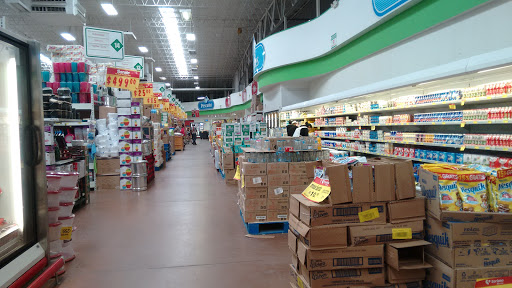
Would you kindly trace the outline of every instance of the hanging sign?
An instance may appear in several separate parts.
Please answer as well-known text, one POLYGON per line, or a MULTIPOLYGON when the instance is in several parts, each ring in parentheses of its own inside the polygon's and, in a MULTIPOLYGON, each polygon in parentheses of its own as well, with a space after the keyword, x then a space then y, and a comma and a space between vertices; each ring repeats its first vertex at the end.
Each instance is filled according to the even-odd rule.
POLYGON ((107 88, 108 87, 124 89, 134 91, 138 88, 140 79, 139 78, 139 72, 137 71, 119 68, 107 67, 107 72, 105 84, 107 88))
POLYGON ((129 69, 135 70, 140 72, 140 76, 139 74, 140 79, 144 79, 144 57, 140 56, 135 56, 125 55, 123 61, 116 61, 115 63, 115 67, 129 69))
POLYGON ((252 93, 253 96, 256 96, 258 92, 258 83, 255 81, 253 81, 251 85, 252 93))
POLYGON ((155 97, 144 97, 143 100, 143 104, 151 105, 158 104, 159 104, 159 99, 155 97))
POLYGON ((154 93, 158 93, 162 94, 164 93, 166 89, 165 87, 165 83, 157 82, 153 83, 153 85, 154 93))
POLYGON ((153 92, 153 84, 151 83, 140 83, 138 87, 134 92, 133 90, 132 98, 137 98, 154 97, 153 92))
POLYGON ((125 56, 124 49, 124 35, 122 31, 113 30, 91 27, 84 26, 84 37, 85 51, 86 57, 91 58, 95 58, 117 60, 123 60, 125 56))
POLYGON ((302 194, 305 197, 311 201, 318 203, 322 202, 324 200, 330 195, 331 191, 329 180, 323 179, 316 177, 312 183, 306 188, 302 194))

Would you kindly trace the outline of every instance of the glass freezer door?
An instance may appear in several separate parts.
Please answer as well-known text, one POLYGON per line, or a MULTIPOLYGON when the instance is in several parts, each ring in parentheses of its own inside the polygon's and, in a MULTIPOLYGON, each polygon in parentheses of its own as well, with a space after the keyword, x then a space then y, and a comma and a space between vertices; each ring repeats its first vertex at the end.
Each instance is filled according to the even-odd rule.
POLYGON ((26 152, 31 145, 31 138, 28 133, 31 121, 31 115, 30 111, 31 101, 29 94, 30 84, 28 62, 28 47, 0 35, 0 269, 17 256, 23 252, 36 242, 36 216, 34 182, 34 174, 31 166, 26 152))

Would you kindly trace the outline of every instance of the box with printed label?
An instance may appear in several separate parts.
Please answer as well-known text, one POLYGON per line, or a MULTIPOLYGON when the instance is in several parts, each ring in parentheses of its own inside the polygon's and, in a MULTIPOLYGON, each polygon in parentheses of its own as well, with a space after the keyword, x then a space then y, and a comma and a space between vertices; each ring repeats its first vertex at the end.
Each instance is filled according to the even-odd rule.
POLYGON ((120 165, 131 165, 132 159, 132 157, 130 153, 122 152, 121 154, 120 152, 119 161, 120 165))
POLYGON ((233 139, 233 144, 236 145, 243 145, 243 138, 239 136, 235 136, 233 139))
POLYGON ((117 111, 118 115, 131 115, 131 108, 124 108, 120 107, 122 108, 117 108, 117 111))
POLYGON ((132 115, 131 120, 131 127, 141 127, 141 119, 139 115, 132 115))
POLYGON ((475 268, 480 267, 492 267, 507 266, 512 267, 512 224, 484 223, 472 223, 442 222, 429 215, 426 222, 426 239, 433 244, 426 247, 427 252, 439 258, 449 266, 455 268, 471 267, 475 268))
POLYGON ((54 135, 53 126, 51 125, 45 125, 44 128, 44 145, 53 145, 54 143, 54 135))
POLYGON ((331 224, 350 224, 369 225, 381 223, 386 223, 387 215, 386 203, 375 203, 343 204, 335 205, 315 203, 307 199, 302 194, 292 194, 290 197, 290 213, 294 215, 310 227, 331 224), (367 211, 371 209, 376 209, 371 211, 374 217, 362 223, 358 213, 367 211))
POLYGON ((267 167, 266 163, 256 163, 242 162, 241 165, 241 173, 244 175, 266 175, 267 173, 267 167))
POLYGON ((244 177, 244 182, 246 187, 267 187, 267 176, 259 175, 243 175, 240 177, 244 177))
POLYGON ((267 209, 270 210, 284 210, 288 211, 289 207, 289 200, 287 199, 267 199, 267 209))
POLYGON ((283 174, 288 174, 289 168, 289 163, 285 162, 270 162, 272 163, 267 163, 267 173, 268 175, 283 174))
POLYGON ((329 195, 322 203, 339 204, 352 202, 352 193, 349 175, 348 166, 346 165, 339 164, 326 161, 315 161, 313 162, 307 162, 306 164, 308 177, 313 178, 314 172, 317 167, 323 167, 327 176, 329 176, 329 182, 331 191, 329 195))
POLYGON ((267 208, 267 199, 245 199, 245 198, 242 193, 240 199, 242 202, 244 212, 245 211, 251 211, 266 210, 267 208))
POLYGON ((379 245, 355 247, 338 248, 314 250, 299 241, 297 249, 297 255, 300 262, 310 271, 337 269, 381 268, 384 267, 384 245, 379 245))
MULTIPOLYGON (((290 195, 295 194, 300 194, 309 186, 307 185, 291 185, 289 189, 290 191, 290 195)), ((290 175, 290 179, 292 182, 292 175, 290 175)))
POLYGON ((127 190, 132 189, 132 178, 130 177, 121 177, 120 180, 120 189, 123 190, 127 190))
POLYGON ((126 140, 122 141, 119 141, 119 152, 132 152, 132 146, 131 142, 128 142, 131 140, 126 140))
POLYGON ((131 114, 134 115, 139 115, 141 114, 141 110, 139 106, 132 106, 131 109, 131 114))
POLYGON ((122 165, 124 166, 120 166, 120 176, 123 177, 131 177, 132 175, 131 165, 122 165))
POLYGON ((313 288, 340 287, 354 287, 358 286, 362 287, 383 286, 385 285, 385 267, 375 268, 351 269, 321 270, 322 271, 310 271, 305 268, 302 263, 299 263, 300 267, 300 272, 304 277, 307 283, 313 288))
POLYGON ((96 180, 96 187, 98 190, 115 189, 119 189, 120 187, 120 176, 118 175, 97 175, 96 180))
POLYGON ((390 223, 398 223, 406 221, 420 220, 424 220, 426 218, 425 209, 425 197, 419 197, 417 198, 408 199, 404 200, 392 201, 388 203, 388 217, 390 223))
POLYGON ((132 139, 135 140, 142 140, 142 132, 140 126, 139 128, 133 127, 132 129, 131 127, 132 133, 132 139))
POLYGON ((227 152, 229 153, 224 152, 223 154, 222 152, 222 158, 223 168, 226 169, 233 169, 235 168, 234 163, 234 157, 233 153, 227 152))
POLYGON ((350 243, 353 246, 359 246, 372 245, 397 242, 409 241, 412 239, 419 240, 424 238, 423 221, 412 221, 410 222, 406 222, 394 224, 388 224, 360 226, 353 226, 349 227, 350 243))
MULTIPOLYGON (((306 163, 308 162, 293 162, 289 163, 289 174, 292 175, 307 175, 307 170, 306 163)), ((313 171, 309 176, 312 177, 313 177, 313 171)))
POLYGON ((267 187, 247 187, 243 188, 240 189, 243 189, 243 194, 245 195, 246 199, 261 199, 265 198, 266 199, 268 195, 267 194, 267 187))
POLYGON ((234 134, 232 135, 236 136, 240 136, 238 137, 242 136, 241 125, 241 123, 235 123, 233 124, 234 128, 234 134))
POLYGON ((269 186, 288 186, 290 177, 289 174, 275 174, 273 175, 267 175, 267 182, 269 186))
POLYGON ((241 127, 241 135, 244 136, 250 136, 250 124, 242 124, 241 127))
POLYGON ((118 117, 118 127, 130 127, 131 125, 131 119, 129 115, 121 115, 119 116, 118 117))
POLYGON ((53 152, 45 152, 45 159, 46 165, 51 165, 55 164, 56 160, 55 162, 55 153, 53 152))
POLYGON ((234 131, 234 124, 223 124, 222 130, 223 134, 223 136, 227 137, 231 137, 235 136, 234 131))
POLYGON ((132 138, 132 129, 128 127, 121 127, 123 128, 119 128, 119 139, 122 140, 131 140, 132 138))
POLYGON ((494 267, 472 268, 451 268, 432 255, 426 254, 426 261, 434 267, 428 269, 425 281, 425 287, 439 287, 462 288, 474 288, 477 279, 481 279, 501 277, 512 275, 512 267, 494 267))
POLYGON ((132 151, 135 152, 142 152, 142 140, 138 139, 140 140, 131 140, 132 146, 132 151))
MULTIPOLYGON (((315 249, 322 248, 340 248, 347 247, 348 239, 348 229, 346 225, 327 225, 312 227, 307 226, 296 217, 290 214, 289 219, 290 230, 293 236, 294 237, 299 239, 308 246, 315 249)), ((296 254, 296 250, 291 249, 296 254)))
POLYGON ((286 199, 288 202, 289 194, 290 196, 289 186, 280 186, 278 187, 274 186, 272 187, 268 187, 268 198, 271 199, 286 199))
POLYGON ((287 221, 288 219, 288 210, 286 209, 282 210, 267 210, 267 221, 270 222, 274 222, 287 221))
MULTIPOLYGON (((314 178, 310 178, 305 175, 294 175, 290 174, 290 186, 306 186, 306 187, 314 181, 314 178)), ((302 191, 301 192, 302 194, 302 191)))
POLYGON ((235 181, 237 181, 233 179, 236 173, 236 170, 234 169, 225 169, 224 171, 226 183, 233 184, 235 184, 235 181))
POLYGON ((242 215, 245 222, 246 223, 250 223, 267 222, 267 212, 266 210, 256 211, 246 211, 242 209, 242 215))

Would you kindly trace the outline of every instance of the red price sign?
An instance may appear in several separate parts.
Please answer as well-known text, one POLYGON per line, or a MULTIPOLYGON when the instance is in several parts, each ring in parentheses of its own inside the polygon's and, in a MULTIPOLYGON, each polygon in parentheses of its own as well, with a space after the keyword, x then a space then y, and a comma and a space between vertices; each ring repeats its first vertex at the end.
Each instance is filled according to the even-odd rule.
POLYGON ((139 71, 125 69, 109 67, 107 69, 106 81, 105 82, 106 87, 118 88, 127 90, 134 91, 139 87, 139 71))
POLYGON ((153 97, 153 83, 140 83, 137 89, 133 91, 132 96, 134 98, 138 98, 153 97))
POLYGON ((158 98, 154 97, 146 97, 144 98, 143 99, 143 104, 153 105, 155 104, 159 104, 159 102, 158 98))

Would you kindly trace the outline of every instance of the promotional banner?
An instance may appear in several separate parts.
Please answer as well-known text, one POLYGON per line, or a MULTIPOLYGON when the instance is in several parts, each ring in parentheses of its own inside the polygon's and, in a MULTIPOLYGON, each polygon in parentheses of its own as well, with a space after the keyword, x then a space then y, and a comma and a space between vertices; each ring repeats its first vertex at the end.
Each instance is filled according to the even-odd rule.
POLYGON ((151 105, 158 104, 160 103, 158 98, 156 97, 144 97, 143 100, 143 104, 151 105))
POLYGON ((140 72, 139 78, 142 79, 144 78, 144 57, 140 56, 135 56, 125 55, 124 60, 115 62, 115 67, 135 70, 140 72))
POLYGON ((140 79, 139 78, 139 72, 137 71, 119 68, 107 67, 107 72, 106 79, 105 83, 106 87, 118 88, 127 90, 134 91, 138 88, 140 79))

